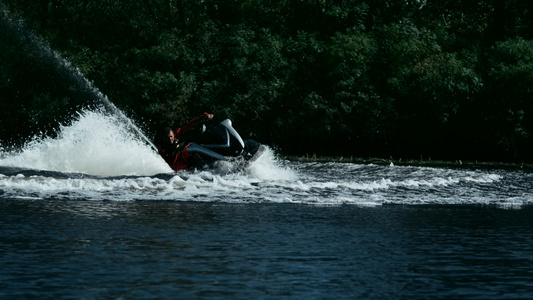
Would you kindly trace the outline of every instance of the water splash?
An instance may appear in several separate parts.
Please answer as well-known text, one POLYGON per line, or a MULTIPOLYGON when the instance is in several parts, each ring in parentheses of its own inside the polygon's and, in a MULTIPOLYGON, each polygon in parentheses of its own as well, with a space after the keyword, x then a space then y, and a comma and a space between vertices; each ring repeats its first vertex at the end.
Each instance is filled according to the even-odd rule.
POLYGON ((171 170, 158 154, 148 147, 131 129, 121 118, 114 114, 110 115, 103 111, 82 110, 70 126, 61 125, 59 135, 55 138, 35 138, 25 146, 21 153, 3 153, 0 166, 71 173, 80 173, 101 176, 136 175, 151 175, 170 172, 171 170))
POLYGON ((296 171, 286 165, 281 161, 277 158, 275 152, 271 149, 267 147, 264 153, 246 169, 246 174, 252 177, 257 178, 263 180, 282 180, 293 181, 298 179, 298 175, 296 171))

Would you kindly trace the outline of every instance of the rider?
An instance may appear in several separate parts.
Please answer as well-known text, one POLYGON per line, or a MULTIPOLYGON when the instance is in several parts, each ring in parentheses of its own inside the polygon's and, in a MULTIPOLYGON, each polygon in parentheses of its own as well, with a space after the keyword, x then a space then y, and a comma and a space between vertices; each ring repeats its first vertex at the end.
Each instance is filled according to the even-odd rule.
POLYGON ((169 165, 173 170, 177 171, 183 169, 187 169, 188 167, 187 163, 192 155, 186 151, 190 144, 184 145, 179 143, 179 138, 186 132, 193 127, 199 123, 203 121, 212 119, 214 115, 212 114, 204 113, 204 114, 190 121, 184 126, 175 130, 171 128, 166 128, 165 130, 167 135, 166 142, 161 143, 158 147, 158 152, 162 157, 169 165))

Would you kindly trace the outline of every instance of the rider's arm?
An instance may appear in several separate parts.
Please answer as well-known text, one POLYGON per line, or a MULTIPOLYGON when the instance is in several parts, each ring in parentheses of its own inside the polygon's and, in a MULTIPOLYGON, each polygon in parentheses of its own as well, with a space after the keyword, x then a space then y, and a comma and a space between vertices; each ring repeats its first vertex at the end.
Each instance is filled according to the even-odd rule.
POLYGON ((206 119, 211 119, 213 118, 213 114, 204 113, 204 114, 196 118, 191 120, 184 126, 179 129, 175 132, 176 137, 178 138, 187 131, 199 123, 206 119))

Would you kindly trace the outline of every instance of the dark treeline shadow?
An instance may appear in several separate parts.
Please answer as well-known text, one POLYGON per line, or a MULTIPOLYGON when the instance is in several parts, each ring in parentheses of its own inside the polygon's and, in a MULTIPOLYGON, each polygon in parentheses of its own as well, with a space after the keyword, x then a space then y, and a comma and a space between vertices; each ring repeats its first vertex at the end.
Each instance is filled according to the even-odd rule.
POLYGON ((232 118, 237 129, 244 135, 277 147, 287 154, 341 155, 474 160, 532 161, 533 67, 532 15, 533 4, 515 0, 451 1, 255 1, 244 3, 240 1, 59 1, 4 0, 2 27, 0 61, 2 121, 0 135, 3 140, 45 128, 53 123, 47 116, 53 111, 54 120, 67 115, 90 96, 70 88, 77 85, 37 48, 27 49, 32 37, 13 33, 13 19, 25 20, 24 30, 30 30, 74 66, 113 102, 146 127, 148 135, 172 123, 181 124, 205 111, 214 112, 217 118, 232 118), (17 131, 8 130, 4 124, 17 124, 17 131))

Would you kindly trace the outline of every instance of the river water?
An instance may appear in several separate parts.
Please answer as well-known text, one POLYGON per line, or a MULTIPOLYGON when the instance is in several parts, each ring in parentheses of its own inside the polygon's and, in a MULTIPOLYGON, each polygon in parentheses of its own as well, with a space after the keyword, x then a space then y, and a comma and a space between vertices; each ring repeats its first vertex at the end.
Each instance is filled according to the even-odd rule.
POLYGON ((230 164, 220 165, 215 170, 173 173, 149 146, 132 134, 115 118, 96 111, 82 111, 73 123, 62 127, 57 138, 36 138, 17 153, 1 151, 0 163, 0 299, 54 298, 107 299, 157 298, 162 299, 343 299, 366 298, 533 298, 533 174, 525 170, 447 168, 409 166, 290 162, 279 159, 271 149, 247 168, 235 170, 230 164))

